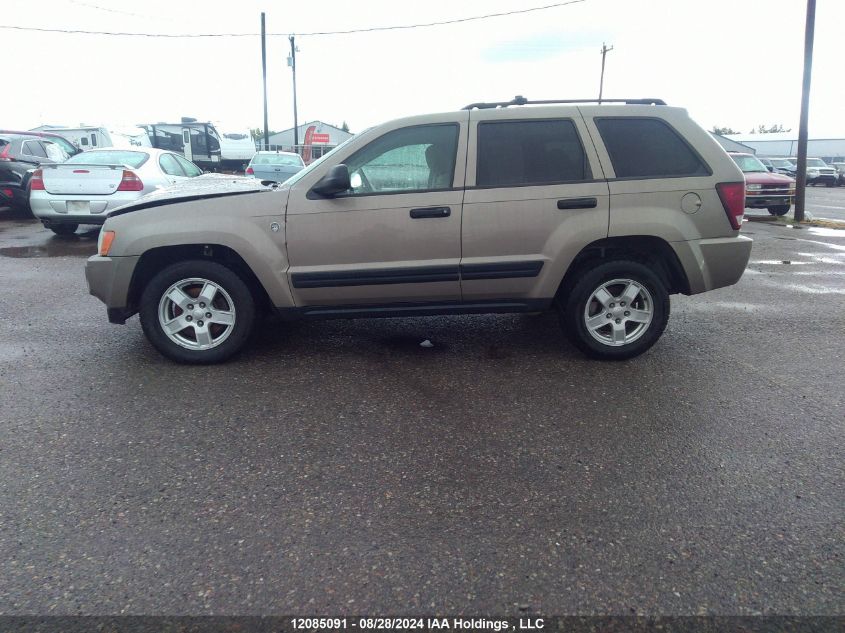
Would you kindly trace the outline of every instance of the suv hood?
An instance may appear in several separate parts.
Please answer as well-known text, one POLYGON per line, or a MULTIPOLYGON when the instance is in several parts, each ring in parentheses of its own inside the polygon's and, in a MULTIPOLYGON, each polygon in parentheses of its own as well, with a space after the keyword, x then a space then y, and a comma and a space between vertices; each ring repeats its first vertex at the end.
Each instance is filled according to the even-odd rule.
POLYGON ((786 184, 794 181, 795 180, 787 175, 769 172, 744 172, 743 174, 747 183, 750 184, 786 184))
POLYGON ((204 174, 204 175, 189 179, 174 185, 156 190, 130 203, 115 209, 107 215, 112 217, 143 209, 178 203, 187 201, 239 195, 277 191, 283 188, 279 183, 271 183, 248 177, 219 174, 204 174))

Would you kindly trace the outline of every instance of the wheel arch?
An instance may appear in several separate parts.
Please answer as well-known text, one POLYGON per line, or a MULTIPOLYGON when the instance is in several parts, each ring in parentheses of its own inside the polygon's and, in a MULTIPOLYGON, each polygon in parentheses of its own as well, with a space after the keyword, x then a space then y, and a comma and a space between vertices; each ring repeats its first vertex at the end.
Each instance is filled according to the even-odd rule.
POLYGON ((557 296, 565 296, 577 279, 582 268, 606 261, 618 259, 625 259, 637 261, 652 268, 663 280, 670 294, 690 294, 690 283, 685 271, 671 245, 665 240, 659 237, 643 235, 630 235, 603 238, 590 243, 581 250, 571 262, 558 288, 557 296))
POLYGON ((188 260, 200 260, 216 262, 230 269, 244 281, 255 299, 257 308, 268 313, 274 307, 265 287, 241 255, 230 247, 222 244, 198 243, 163 246, 149 249, 141 255, 134 269, 127 296, 127 306, 133 312, 137 311, 143 290, 147 283, 160 271, 172 264, 188 260))

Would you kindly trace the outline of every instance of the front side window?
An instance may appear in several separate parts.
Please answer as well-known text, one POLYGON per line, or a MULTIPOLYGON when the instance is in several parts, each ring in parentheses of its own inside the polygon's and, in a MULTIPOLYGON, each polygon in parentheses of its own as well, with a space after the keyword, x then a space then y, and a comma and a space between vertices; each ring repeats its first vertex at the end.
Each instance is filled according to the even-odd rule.
POLYGON ((452 188, 455 167, 459 126, 452 123, 409 127, 392 131, 373 141, 344 161, 349 168, 353 195, 407 191, 441 190, 452 188))
POLYGON ((476 185, 483 187, 495 187, 548 184, 588 180, 592 177, 585 153, 574 124, 571 120, 562 119, 558 120, 537 120, 480 122, 478 126, 478 155, 476 185))
POLYGON ((710 170, 684 140, 665 122, 658 119, 629 117, 619 118, 596 118, 595 122, 611 160, 617 178, 643 178, 697 176, 705 176, 711 174, 710 170))
POLYGON ((63 162, 69 158, 69 156, 60 145, 49 141, 44 141, 42 144, 45 149, 49 159, 55 162, 63 162))

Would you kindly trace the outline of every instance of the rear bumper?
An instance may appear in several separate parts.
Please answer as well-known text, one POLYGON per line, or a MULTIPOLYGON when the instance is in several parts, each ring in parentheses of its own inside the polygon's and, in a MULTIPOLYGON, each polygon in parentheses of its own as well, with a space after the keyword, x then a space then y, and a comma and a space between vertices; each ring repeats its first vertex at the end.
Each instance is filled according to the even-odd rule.
POLYGON ((690 294, 695 294, 734 284, 740 279, 749 261, 753 242, 746 236, 737 235, 736 237, 707 239, 671 243, 686 273, 689 284, 690 294))
POLYGON ((100 195, 57 195, 37 191, 30 194, 30 206, 35 217, 42 221, 57 224, 65 224, 70 223, 103 225, 109 213, 117 208, 140 198, 143 192, 116 192, 108 196, 100 195), (68 202, 82 202, 88 210, 72 209, 68 211, 68 202))
POLYGON ((133 273, 140 257, 102 257, 95 255, 87 260, 85 271, 86 280, 90 294, 101 300, 106 305, 110 323, 122 323, 138 310, 129 305, 129 290, 133 273))

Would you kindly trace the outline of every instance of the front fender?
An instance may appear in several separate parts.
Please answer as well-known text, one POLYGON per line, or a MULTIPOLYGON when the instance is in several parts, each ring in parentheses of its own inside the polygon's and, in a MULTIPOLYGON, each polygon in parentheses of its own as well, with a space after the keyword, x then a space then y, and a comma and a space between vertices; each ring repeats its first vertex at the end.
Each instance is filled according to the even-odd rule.
POLYGON ((287 279, 288 263, 285 242, 285 212, 288 191, 264 191, 240 195, 178 202, 137 210, 109 218, 102 229, 116 232, 109 255, 117 257, 136 257, 156 248, 203 244, 226 246, 238 254, 250 268, 264 288, 275 307, 290 307, 294 305, 287 279), (272 230, 275 224, 279 230, 272 230))

